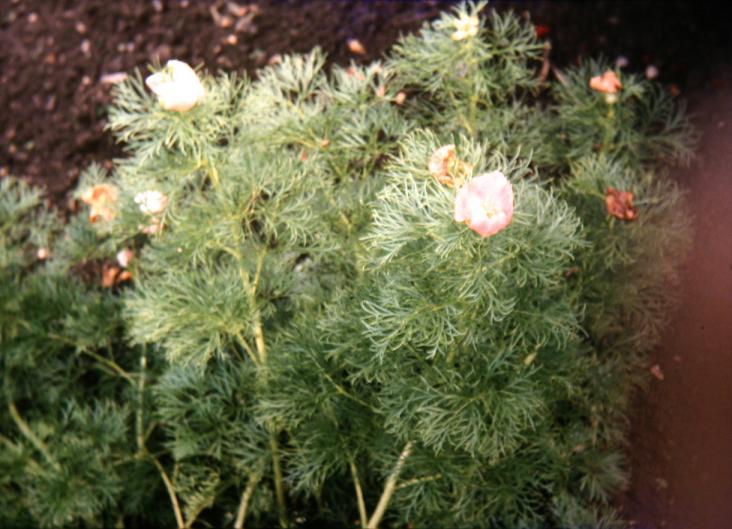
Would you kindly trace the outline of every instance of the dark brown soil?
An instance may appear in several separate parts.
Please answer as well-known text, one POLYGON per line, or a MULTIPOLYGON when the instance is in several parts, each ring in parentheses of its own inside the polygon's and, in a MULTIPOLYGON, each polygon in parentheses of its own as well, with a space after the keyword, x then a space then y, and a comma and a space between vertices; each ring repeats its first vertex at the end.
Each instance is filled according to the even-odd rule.
POLYGON ((227 9, 227 1, 155 0, 109 1, 105 0, 0 0, 0 140, 0 172, 28 178, 31 182, 47 186, 50 196, 58 201, 71 186, 81 170, 92 161, 105 162, 120 154, 110 135, 104 132, 106 107, 109 103, 110 86, 100 82, 102 75, 145 67, 152 62, 177 58, 193 64, 204 64, 209 70, 246 71, 252 73, 277 54, 308 51, 315 46, 323 47, 332 61, 344 63, 352 59, 370 61, 380 56, 397 38, 399 33, 416 30, 427 18, 436 16, 439 10, 435 2, 413 3, 371 2, 240 2, 241 7, 254 6, 241 18, 227 9), (367 43, 365 56, 354 56, 345 46, 350 37, 367 43), (213 10, 217 16, 229 17, 230 26, 224 19, 215 24, 213 10))
MULTIPOLYGON (((630 447, 632 481, 622 507, 637 529, 725 529, 732 526, 732 220, 732 64, 727 62, 732 48, 728 20, 720 3, 670 1, 596 2, 501 1, 490 4, 500 9, 511 7, 547 27, 553 45, 552 61, 562 67, 586 56, 628 57, 630 71, 641 72, 651 63, 660 69, 659 82, 676 85, 697 115, 697 123, 704 134, 697 163, 674 174, 688 188, 698 224, 695 245, 685 270, 682 305, 654 358, 666 376, 663 381, 656 380, 637 398, 630 447)), ((260 0, 249 23, 227 9, 225 0, 0 0, 0 175, 15 174, 47 188, 54 201, 61 203, 82 169, 92 161, 107 162, 122 152, 104 129, 110 87, 99 81, 104 74, 127 72, 156 60, 175 58, 213 70, 253 72, 279 54, 323 48, 333 62, 369 61, 381 56, 401 32, 413 31, 451 4, 443 2, 307 2, 260 0), (365 56, 356 56, 345 47, 348 38, 358 38, 366 48, 365 56), (231 16, 232 26, 221 20, 218 16, 231 16)), ((251 12, 253 4, 239 0, 251 12)))

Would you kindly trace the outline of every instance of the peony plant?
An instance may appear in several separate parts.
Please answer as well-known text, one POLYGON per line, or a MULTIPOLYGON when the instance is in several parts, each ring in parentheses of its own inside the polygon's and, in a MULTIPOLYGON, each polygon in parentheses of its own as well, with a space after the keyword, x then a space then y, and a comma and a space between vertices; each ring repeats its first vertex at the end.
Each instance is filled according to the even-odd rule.
POLYGON ((623 524, 611 501, 628 481, 624 454, 630 396, 648 378, 647 356, 673 303, 670 287, 690 234, 682 192, 662 174, 665 164, 690 159, 694 133, 675 100, 640 75, 616 75, 603 61, 584 63, 549 83, 540 77, 542 49, 534 28, 511 14, 487 13, 481 3, 460 5, 397 44, 386 61, 326 70, 322 52, 287 57, 259 72, 256 81, 228 74, 210 75, 174 60, 144 80, 138 73, 117 87, 108 125, 129 150, 109 173, 94 165, 83 174, 76 191, 79 208, 62 226, 43 206, 39 192, 5 179, 0 204, 0 361, 3 377, 0 519, 2 527, 325 527, 613 527, 623 524))

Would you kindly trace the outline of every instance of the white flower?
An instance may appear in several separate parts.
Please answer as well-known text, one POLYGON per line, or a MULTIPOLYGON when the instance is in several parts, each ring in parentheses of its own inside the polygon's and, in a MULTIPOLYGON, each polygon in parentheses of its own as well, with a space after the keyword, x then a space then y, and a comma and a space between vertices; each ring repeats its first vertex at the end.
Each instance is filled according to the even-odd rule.
POLYGON ((476 36, 479 30, 479 20, 477 16, 469 16, 462 14, 459 19, 455 20, 453 24, 456 29, 456 31, 452 33, 451 38, 452 40, 457 41, 476 36))
POLYGON ((116 253, 116 259, 119 264, 122 268, 127 268, 131 262, 134 257, 134 253, 130 248, 126 248, 116 253))
POLYGON ((186 63, 176 60, 169 60, 164 69, 147 77, 145 81, 147 85, 157 96, 161 106, 167 110, 182 112, 188 111, 203 99, 205 93, 202 83, 193 69, 186 63))
POLYGON ((152 215, 162 213, 168 205, 168 197, 163 193, 159 191, 150 190, 139 193, 134 197, 134 201, 138 204, 141 211, 145 214, 152 215))

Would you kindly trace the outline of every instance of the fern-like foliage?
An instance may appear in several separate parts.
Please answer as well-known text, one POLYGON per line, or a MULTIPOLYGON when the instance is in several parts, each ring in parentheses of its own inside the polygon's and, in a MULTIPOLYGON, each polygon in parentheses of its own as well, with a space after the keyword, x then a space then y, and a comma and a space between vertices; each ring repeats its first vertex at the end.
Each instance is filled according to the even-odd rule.
POLYGON ((147 90, 140 72, 116 88, 109 126, 129 151, 109 172, 95 165, 83 172, 75 195, 79 208, 62 226, 38 192, 11 178, 0 182, 0 426, 0 523, 3 527, 298 526, 433 527, 534 528, 620 527, 611 499, 627 481, 624 457, 629 399, 646 375, 646 353, 656 343, 673 300, 673 286, 691 231, 683 193, 662 171, 669 161, 689 161, 696 137, 680 105, 653 84, 626 74, 615 102, 589 88, 589 79, 608 69, 607 63, 590 61, 568 71, 564 80, 547 90, 537 71, 542 48, 531 26, 512 14, 489 13, 484 3, 455 6, 417 34, 403 37, 384 62, 326 70, 322 51, 288 57, 260 72, 256 80, 199 71, 205 96, 187 112, 166 111, 147 90), (487 238, 455 220, 457 190, 470 178, 497 170, 505 175, 514 193, 512 222, 487 238), (452 144, 461 173, 452 182, 438 181, 428 165, 435 150, 452 144), (635 220, 614 218, 605 201, 610 188, 634 194, 635 220), (102 219, 90 215, 89 192, 97 188, 112 196, 102 219), (141 205, 149 194, 166 198, 155 211, 141 205))

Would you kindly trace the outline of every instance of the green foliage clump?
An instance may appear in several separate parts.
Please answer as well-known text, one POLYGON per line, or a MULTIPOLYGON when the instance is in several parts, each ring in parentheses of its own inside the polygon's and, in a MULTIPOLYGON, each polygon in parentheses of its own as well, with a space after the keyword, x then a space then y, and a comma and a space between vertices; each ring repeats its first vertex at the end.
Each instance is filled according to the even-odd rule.
POLYGON ((100 183, 114 187, 110 218, 89 222, 85 205, 62 226, 33 190, 9 178, 0 183, 0 363, 3 379, 0 414, 0 523, 3 527, 148 526, 348 526, 518 528, 619 527, 611 499, 627 480, 624 452, 629 397, 645 379, 646 353, 657 342, 690 231, 682 192, 662 174, 665 163, 690 159, 695 136, 681 110, 663 91, 637 76, 627 75, 614 103, 588 87, 589 78, 608 69, 603 62, 588 62, 569 71, 551 87, 538 76, 542 48, 530 26, 511 14, 480 17, 483 4, 467 4, 400 41, 385 62, 326 71, 322 52, 290 57, 261 71, 256 81, 231 75, 201 75, 206 97, 188 112, 164 111, 136 74, 117 89, 109 126, 130 150, 109 175, 96 165, 84 172, 76 196, 88 202, 88 191, 100 183), (514 214, 509 226, 486 238, 454 219, 456 192, 471 177, 495 171, 505 174, 514 192, 514 214), (430 171, 429 158, 443 145, 455 145, 454 182, 438 181, 430 171), (605 205, 609 188, 634 193, 637 219, 616 219, 605 205), (165 202, 146 210, 141 195, 163 193, 165 202), (124 249, 133 251, 131 260, 115 256, 124 249))

